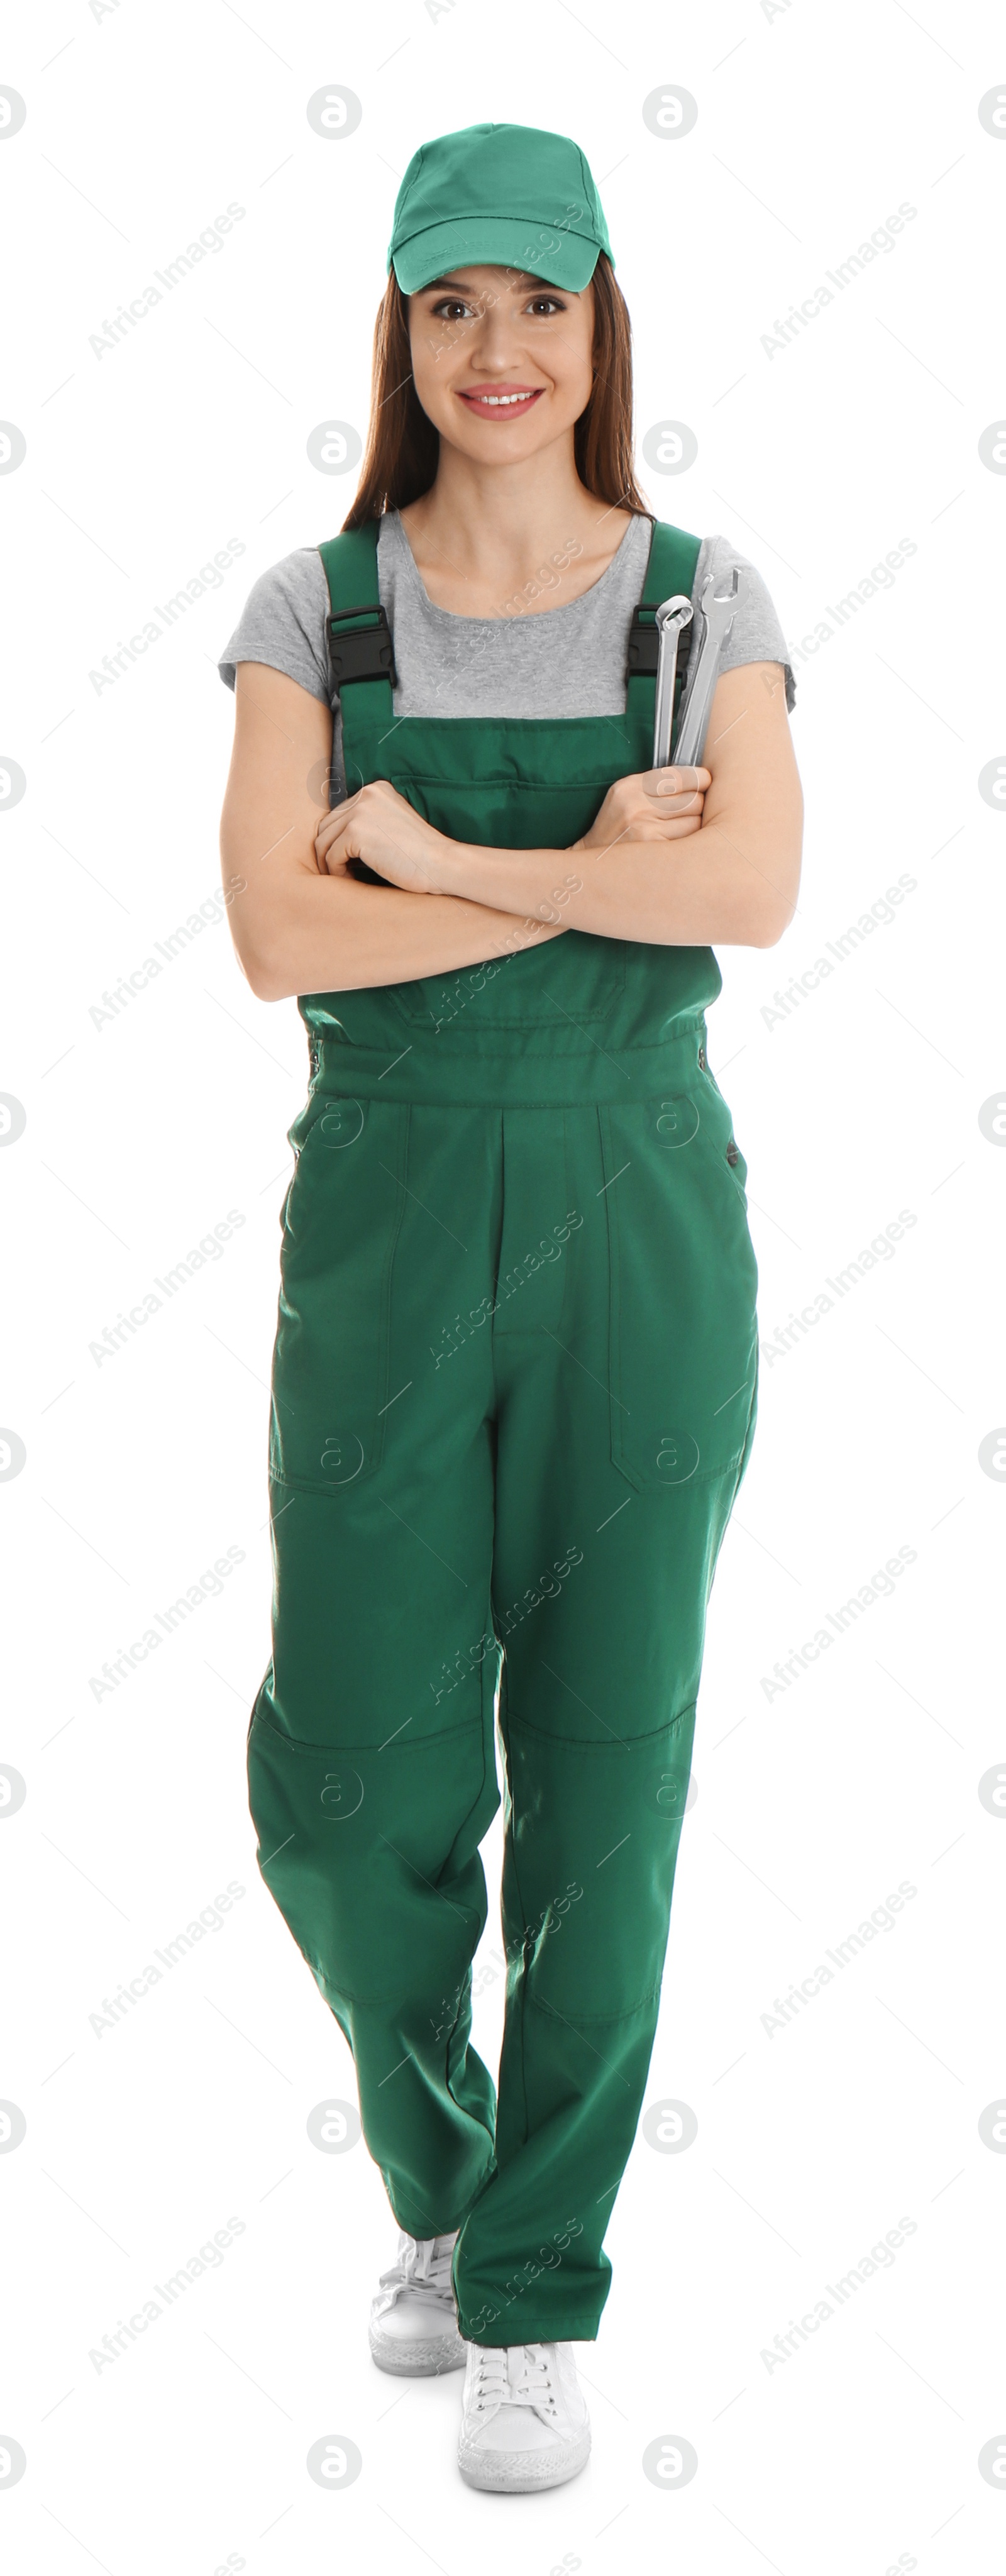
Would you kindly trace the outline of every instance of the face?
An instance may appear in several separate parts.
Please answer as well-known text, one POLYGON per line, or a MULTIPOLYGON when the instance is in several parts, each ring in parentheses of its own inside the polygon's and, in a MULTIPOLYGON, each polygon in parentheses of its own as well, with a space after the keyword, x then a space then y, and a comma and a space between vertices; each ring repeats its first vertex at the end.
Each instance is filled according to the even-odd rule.
POLYGON ((522 461, 569 432, 591 398, 594 286, 576 293, 500 266, 466 264, 408 298, 413 374, 419 401, 443 439, 479 463, 522 461))

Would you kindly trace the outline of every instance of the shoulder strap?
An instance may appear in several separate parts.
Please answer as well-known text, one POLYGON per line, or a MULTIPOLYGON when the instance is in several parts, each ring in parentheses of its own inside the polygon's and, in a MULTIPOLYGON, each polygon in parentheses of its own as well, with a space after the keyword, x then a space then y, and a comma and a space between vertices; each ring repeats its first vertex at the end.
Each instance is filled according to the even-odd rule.
POLYGON ((357 529, 347 530, 318 546, 328 585, 330 613, 326 622, 331 686, 341 694, 349 683, 363 684, 365 695, 356 711, 392 720, 391 688, 397 683, 392 638, 385 610, 379 601, 377 567, 378 521, 374 520, 357 529))
POLYGON ((647 604, 654 606, 677 591, 690 597, 702 540, 668 522, 655 521, 653 528, 644 597, 647 604))
MULTIPOLYGON (((634 612, 628 639, 627 685, 636 679, 655 682, 658 652, 655 611, 662 601, 680 592, 690 599, 702 540, 670 523, 657 521, 653 524, 644 593, 634 612)), ((682 633, 678 655, 675 694, 675 712, 685 681, 692 628, 690 624, 682 633)), ((645 705, 642 690, 632 690, 631 704, 645 705)))

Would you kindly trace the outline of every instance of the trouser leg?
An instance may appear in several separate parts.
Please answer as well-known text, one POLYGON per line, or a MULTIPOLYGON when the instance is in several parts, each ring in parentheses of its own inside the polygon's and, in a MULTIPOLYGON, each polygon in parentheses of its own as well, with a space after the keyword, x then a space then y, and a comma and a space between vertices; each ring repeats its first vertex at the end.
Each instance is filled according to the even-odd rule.
MULTIPOLYGON (((462 2331, 482 2342, 593 2338, 611 2279, 602 2240, 642 2106, 657 2019, 712 1574, 754 1427, 753 1264, 746 1266, 744 1205, 704 1140, 702 1163, 664 1163, 655 1106, 630 1115, 627 1135, 583 1112, 565 1115, 566 1207, 582 1215, 563 1252, 565 1272, 532 1283, 497 1334, 496 1362, 499 1414, 493 1603, 506 1660, 501 1701, 506 1827, 503 1903, 509 1986, 496 2127, 496 2167, 465 2225, 453 2263, 462 2331), (611 1174, 636 1183, 613 1224, 611 1174), (718 1410, 744 1385, 737 1429, 718 1410), (717 1265, 732 1265, 732 1284, 718 1297, 717 1265), (697 1450, 703 1472, 681 1473, 697 1450)), ((523 1140, 543 1170, 527 1179, 543 1210, 558 1193, 558 1138, 539 1128, 523 1140)))
POLYGON ((249 1788, 262 1874, 353 2052, 365 2142, 381 2171, 398 2224, 419 2238, 450 2232, 459 2226, 491 2167, 495 2102, 492 2078, 470 2042, 471 1962, 487 1918, 486 1884, 478 1848, 499 1805, 493 1746, 493 1668, 486 1662, 477 1685, 482 1702, 474 1718, 412 1745, 292 1743, 270 1723, 268 1681, 257 1701, 249 1738, 249 1788))
POLYGON ((280 1323, 274 1372, 273 1519, 275 1587, 272 1660, 257 1700, 249 1736, 249 1788, 263 1875, 354 2053, 365 2142, 381 2169, 398 2224, 419 2237, 456 2230, 492 2168, 494 2086, 470 2039, 471 1960, 487 1916, 480 1845, 499 1803, 491 1719, 499 1653, 488 1631, 493 1508, 492 1367, 476 1330, 443 1364, 444 1330, 485 1296, 494 1271, 498 1140, 492 1115, 314 1102, 285 1213, 280 1323))

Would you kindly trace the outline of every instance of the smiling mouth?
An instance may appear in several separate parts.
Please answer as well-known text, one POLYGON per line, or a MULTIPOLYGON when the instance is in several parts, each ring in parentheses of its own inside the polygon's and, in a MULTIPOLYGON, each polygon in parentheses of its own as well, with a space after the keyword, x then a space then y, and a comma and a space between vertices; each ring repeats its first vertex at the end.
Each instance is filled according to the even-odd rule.
POLYGON ((508 388, 492 391, 485 389, 467 389, 460 392, 459 397, 471 411, 486 418, 511 420, 528 411, 539 397, 544 388, 525 389, 508 388))

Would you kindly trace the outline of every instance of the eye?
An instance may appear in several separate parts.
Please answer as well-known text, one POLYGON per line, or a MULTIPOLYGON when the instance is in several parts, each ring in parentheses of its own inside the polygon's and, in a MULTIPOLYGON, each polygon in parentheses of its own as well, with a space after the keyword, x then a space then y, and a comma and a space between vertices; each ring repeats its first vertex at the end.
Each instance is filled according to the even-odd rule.
POLYGON ((550 314, 559 313, 567 309, 560 299, 544 293, 530 298, 528 309, 538 309, 547 307, 550 314))
POLYGON ((438 302, 432 309, 433 317, 448 320, 455 320, 471 314, 472 308, 459 298, 447 297, 438 302))

